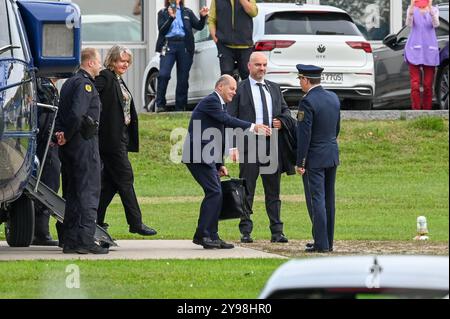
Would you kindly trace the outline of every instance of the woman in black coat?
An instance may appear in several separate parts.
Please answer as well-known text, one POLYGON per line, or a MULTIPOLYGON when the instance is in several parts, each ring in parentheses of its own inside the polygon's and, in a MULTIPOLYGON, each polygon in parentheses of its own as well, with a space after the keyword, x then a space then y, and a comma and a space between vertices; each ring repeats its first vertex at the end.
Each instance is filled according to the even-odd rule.
POLYGON ((100 95, 102 106, 99 129, 99 148, 103 165, 102 170, 102 183, 100 201, 98 209, 97 223, 101 226, 108 227, 104 222, 107 208, 116 193, 119 193, 125 212, 130 232, 145 235, 155 235, 156 231, 142 223, 142 215, 133 186, 134 180, 132 167, 128 157, 128 152, 139 152, 138 119, 132 96, 122 78, 127 71, 132 62, 132 53, 128 48, 116 45, 109 50, 104 63, 105 68, 96 79, 95 85, 100 95))

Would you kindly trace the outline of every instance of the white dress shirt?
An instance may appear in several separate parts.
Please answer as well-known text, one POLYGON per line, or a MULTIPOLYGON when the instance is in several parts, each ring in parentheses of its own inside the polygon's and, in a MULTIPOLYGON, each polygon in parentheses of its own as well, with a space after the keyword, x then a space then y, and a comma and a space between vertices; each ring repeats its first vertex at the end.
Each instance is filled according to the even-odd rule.
POLYGON ((255 80, 249 75, 249 80, 251 88, 253 100, 255 106, 256 124, 263 124, 263 105, 260 91, 259 87, 257 83, 263 83, 263 90, 265 94, 267 105, 268 110, 269 126, 272 126, 273 111, 272 104, 272 98, 268 88, 264 81, 259 82, 255 80))

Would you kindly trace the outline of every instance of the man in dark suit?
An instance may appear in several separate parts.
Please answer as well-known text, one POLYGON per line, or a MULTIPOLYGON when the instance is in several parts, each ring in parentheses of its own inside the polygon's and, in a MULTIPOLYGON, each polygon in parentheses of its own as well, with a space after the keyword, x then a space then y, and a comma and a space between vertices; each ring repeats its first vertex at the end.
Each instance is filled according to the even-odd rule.
POLYGON ((335 187, 336 171, 339 164, 339 153, 337 139, 340 128, 340 101, 335 93, 323 89, 320 84, 323 69, 318 66, 298 64, 297 68, 301 87, 305 94, 299 105, 298 115, 297 136, 298 145, 297 150, 297 172, 302 175, 308 212, 312 222, 312 232, 315 243, 307 244, 305 252, 328 252, 333 250, 333 246, 335 215, 335 187))
POLYGON ((223 163, 224 137, 225 127, 238 128, 259 134, 270 135, 271 130, 268 126, 261 124, 254 124, 231 117, 225 110, 225 104, 230 102, 236 94, 236 81, 229 75, 222 75, 215 85, 215 92, 206 97, 197 105, 192 114, 188 130, 188 134, 184 143, 182 159, 194 178, 203 188, 205 195, 201 205, 197 228, 193 240, 195 244, 201 245, 206 249, 216 248, 223 249, 235 248, 234 246, 221 240, 218 233, 218 222, 222 204, 222 196, 220 178, 229 174, 223 163))
MULTIPOLYGON (((280 186, 281 172, 278 163, 278 149, 277 140, 273 138, 265 139, 248 136, 246 142, 239 133, 233 140, 233 147, 230 151, 231 158, 236 162, 239 158, 238 154, 242 154, 240 161, 240 178, 245 178, 249 193, 247 198, 249 205, 253 206, 254 195, 258 176, 261 175, 265 194, 265 201, 266 211, 270 221, 271 242, 287 243, 288 239, 283 233, 283 223, 280 218, 281 203, 280 198, 280 186), (271 165, 277 165, 273 170, 266 170, 271 165), (267 163, 268 159, 273 163, 267 163)), ((229 114, 243 120, 267 125, 278 130, 283 130, 281 121, 276 118, 282 114, 290 117, 290 112, 281 92, 280 88, 277 84, 264 79, 267 68, 267 59, 265 55, 259 52, 254 52, 250 57, 248 66, 250 77, 239 83, 236 96, 228 106, 227 110, 229 114)), ((248 243, 254 242, 250 235, 253 229, 253 221, 249 217, 240 219, 239 229, 242 235, 241 242, 248 243)))

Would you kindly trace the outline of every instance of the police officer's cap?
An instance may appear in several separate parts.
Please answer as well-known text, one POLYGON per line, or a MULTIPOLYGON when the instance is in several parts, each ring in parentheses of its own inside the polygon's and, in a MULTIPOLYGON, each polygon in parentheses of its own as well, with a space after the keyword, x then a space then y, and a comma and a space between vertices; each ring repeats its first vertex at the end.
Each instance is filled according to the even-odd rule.
POLYGON ((298 75, 299 77, 303 77, 315 79, 320 79, 322 73, 324 69, 320 67, 313 65, 311 65, 297 64, 296 67, 298 71, 298 75))

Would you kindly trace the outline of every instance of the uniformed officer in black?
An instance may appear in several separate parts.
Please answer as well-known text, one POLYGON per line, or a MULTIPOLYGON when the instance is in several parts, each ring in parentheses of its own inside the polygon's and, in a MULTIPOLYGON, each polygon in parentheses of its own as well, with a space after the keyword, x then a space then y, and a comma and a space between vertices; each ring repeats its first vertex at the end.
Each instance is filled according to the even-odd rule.
POLYGON ((298 64, 297 69, 301 87, 305 94, 299 105, 297 120, 297 172, 302 175, 308 212, 312 222, 312 231, 314 243, 307 244, 305 252, 328 252, 333 250, 334 227, 335 217, 335 187, 336 171, 339 164, 339 153, 337 139, 340 128, 340 102, 336 94, 326 90, 320 85, 322 68, 311 65, 298 64))
MULTIPOLYGON (((58 241, 52 239, 49 230, 49 224, 50 212, 41 204, 35 200, 35 227, 32 245, 54 246, 58 246, 58 241)), ((41 177, 41 182, 43 183, 55 192, 58 192, 60 185, 60 162, 58 154, 58 145, 51 143, 48 150, 41 177)), ((38 122, 39 132, 37 136, 37 147, 36 154, 42 164, 48 140, 49 133, 55 114, 53 111, 43 108, 38 108, 38 122)), ((37 87, 38 101, 45 104, 58 106, 59 100, 59 94, 56 85, 57 79, 43 78, 37 78, 37 87)), ((58 221, 57 230, 62 226, 58 221)))
POLYGON ((108 249, 96 245, 94 239, 97 211, 101 187, 100 180, 101 169, 98 142, 98 123, 100 115, 101 105, 99 95, 94 85, 94 78, 98 76, 102 67, 99 53, 96 49, 87 48, 82 51, 80 70, 71 78, 66 81, 62 87, 57 121, 56 132, 57 139, 60 146, 60 156, 62 164, 62 176, 63 196, 66 201, 64 224, 64 253, 74 253, 85 254, 89 253, 100 254, 108 253, 108 249))

